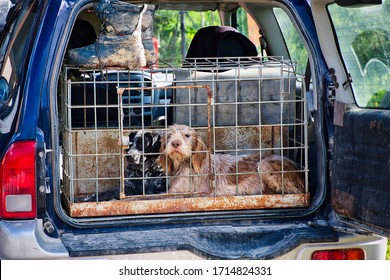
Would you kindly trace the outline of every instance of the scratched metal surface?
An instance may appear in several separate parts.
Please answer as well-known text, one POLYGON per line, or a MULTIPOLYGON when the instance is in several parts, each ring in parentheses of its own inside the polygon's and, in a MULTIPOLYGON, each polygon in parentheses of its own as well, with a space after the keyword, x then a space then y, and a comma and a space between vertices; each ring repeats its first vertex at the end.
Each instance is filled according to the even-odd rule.
POLYGON ((335 142, 332 177, 332 202, 334 209, 343 216, 356 220, 360 220, 365 222, 370 225, 376 224, 385 229, 390 228, 390 202, 389 198, 390 188, 390 111, 362 110, 354 110, 346 113, 345 114, 343 127, 336 127, 335 142))

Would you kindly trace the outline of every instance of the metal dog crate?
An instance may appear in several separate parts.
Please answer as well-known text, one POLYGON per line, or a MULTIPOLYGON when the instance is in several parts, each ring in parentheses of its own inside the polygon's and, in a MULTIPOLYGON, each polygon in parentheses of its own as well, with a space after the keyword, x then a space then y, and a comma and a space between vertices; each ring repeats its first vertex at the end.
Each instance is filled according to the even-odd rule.
POLYGON ((309 206, 310 196, 308 192, 307 117, 304 77, 294 73, 293 63, 278 57, 260 58, 216 58, 186 61, 179 63, 160 63, 157 69, 122 70, 80 69, 65 65, 63 69, 59 98, 62 148, 62 183, 63 205, 72 217, 85 217, 205 211, 303 207, 309 206), (133 174, 130 165, 133 159, 128 146, 132 143, 131 135, 139 131, 163 137, 168 127, 173 124, 183 124, 194 128, 207 145, 210 152, 237 155, 250 153, 273 154, 288 157, 297 163, 297 171, 303 177, 305 189, 301 194, 266 194, 222 197, 193 193, 169 194, 169 177, 163 173, 156 175, 146 175, 146 159, 148 155, 157 157, 161 151, 145 151, 145 142, 138 156, 143 163, 140 170, 133 174), (148 184, 154 179, 161 180, 165 185, 157 192, 148 192, 148 184), (139 188, 139 193, 128 193, 126 188, 135 182, 139 188))

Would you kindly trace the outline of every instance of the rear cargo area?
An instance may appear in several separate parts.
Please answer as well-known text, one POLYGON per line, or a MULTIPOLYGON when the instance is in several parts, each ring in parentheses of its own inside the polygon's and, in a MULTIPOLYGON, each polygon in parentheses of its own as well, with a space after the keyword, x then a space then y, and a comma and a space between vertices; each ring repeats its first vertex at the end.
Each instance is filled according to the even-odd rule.
POLYGON ((84 69, 64 64, 60 82, 59 104, 62 151, 62 205, 71 217, 92 217, 153 214, 308 207, 310 203, 308 180, 308 136, 305 88, 304 77, 295 73, 293 63, 280 57, 244 57, 212 58, 160 61, 158 67, 151 69, 84 69))

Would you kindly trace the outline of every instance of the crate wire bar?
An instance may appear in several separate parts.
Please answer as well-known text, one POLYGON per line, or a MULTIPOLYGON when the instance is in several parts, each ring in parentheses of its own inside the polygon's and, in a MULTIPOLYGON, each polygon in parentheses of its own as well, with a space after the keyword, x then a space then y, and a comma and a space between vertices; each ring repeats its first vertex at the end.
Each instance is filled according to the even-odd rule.
MULTIPOLYGON (((60 97, 61 119, 61 131, 63 146, 63 199, 65 207, 72 217, 83 217, 227 210, 242 210, 309 206, 307 138, 307 108, 304 84, 304 77, 296 74, 292 63, 279 57, 261 58, 193 59, 179 63, 160 63, 158 69, 126 70, 79 69, 64 65, 60 97), (130 134, 140 131, 158 134, 163 138, 168 127, 173 124, 185 124, 196 130, 206 144, 209 154, 229 154, 237 158, 242 154, 259 153, 263 155, 275 154, 292 159, 296 162, 305 184, 305 192, 298 194, 266 194, 222 197, 193 192, 183 193, 169 193, 169 182, 172 178, 164 174, 147 176, 144 165, 136 177, 128 175, 130 134), (148 192, 148 183, 152 179, 162 179, 168 182, 162 192, 148 192), (138 194, 126 194, 126 187, 133 182, 141 186, 138 194)), ((160 151, 147 152, 142 144, 141 158, 150 155, 158 156, 160 151)), ((232 175, 233 174, 190 174, 189 177, 213 175, 209 177, 232 175)), ((235 176, 246 174, 238 171, 237 163, 235 176)), ((143 144, 146 138, 143 133, 141 137, 143 144)), ((282 186, 284 175, 287 171, 282 170, 282 186)))

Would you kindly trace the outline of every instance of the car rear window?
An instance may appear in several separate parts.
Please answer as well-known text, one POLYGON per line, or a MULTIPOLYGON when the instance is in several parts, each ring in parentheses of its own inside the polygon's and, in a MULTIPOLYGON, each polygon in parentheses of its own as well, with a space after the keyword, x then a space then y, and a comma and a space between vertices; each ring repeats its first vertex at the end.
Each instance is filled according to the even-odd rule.
POLYGON ((350 74, 352 79, 352 86, 357 104, 361 107, 372 108, 385 108, 390 109, 390 33, 389 29, 390 21, 390 0, 384 0, 381 5, 372 6, 360 8, 353 8, 341 7, 335 4, 329 4, 328 10, 332 20, 339 44, 339 48, 345 63, 347 70, 350 74))

